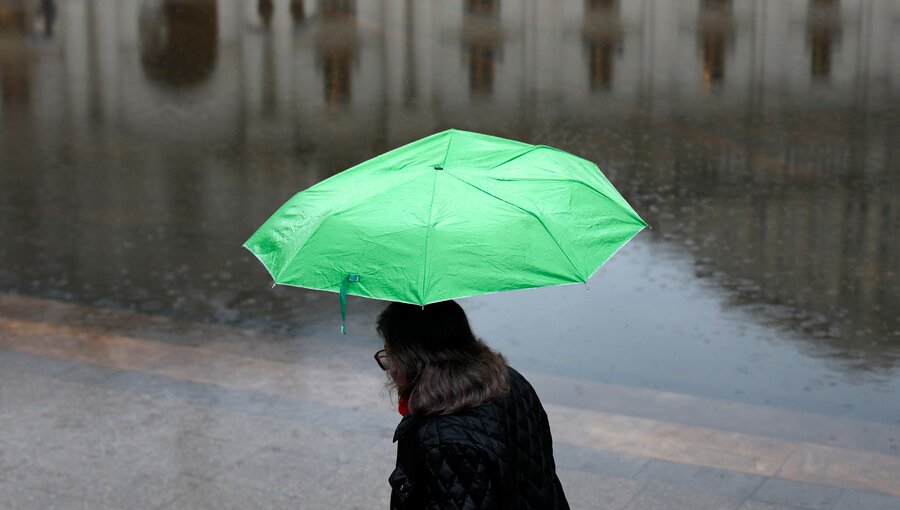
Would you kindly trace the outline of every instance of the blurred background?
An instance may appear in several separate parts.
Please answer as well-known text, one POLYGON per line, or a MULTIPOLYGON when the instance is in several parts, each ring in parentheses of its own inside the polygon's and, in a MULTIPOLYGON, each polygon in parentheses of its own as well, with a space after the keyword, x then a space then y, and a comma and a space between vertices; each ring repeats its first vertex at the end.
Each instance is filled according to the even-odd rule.
MULTIPOLYGON (((521 369, 570 378, 743 402, 900 425, 900 183, 898 113, 900 82, 900 3, 892 0, 139 0, 0 0, 0 292, 221 325, 253 332, 285 334, 300 343, 309 331, 333 331, 333 346, 379 347, 372 323, 383 303, 351 298, 348 336, 340 336, 337 295, 272 285, 266 270, 240 244, 292 194, 366 159, 439 130, 458 128, 554 146, 594 161, 650 225, 592 278, 589 287, 567 286, 461 299, 477 332, 521 369)), ((174 330, 153 334, 173 343, 192 341, 189 332, 174 330)))

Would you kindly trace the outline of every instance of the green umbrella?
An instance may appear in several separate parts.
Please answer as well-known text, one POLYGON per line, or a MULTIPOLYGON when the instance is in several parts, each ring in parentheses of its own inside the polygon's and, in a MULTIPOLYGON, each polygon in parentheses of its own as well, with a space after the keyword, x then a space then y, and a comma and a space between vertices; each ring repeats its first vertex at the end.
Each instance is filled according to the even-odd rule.
POLYGON ((340 292, 343 316, 346 294, 423 305, 440 301, 493 292, 574 283, 587 283, 593 273, 646 225, 593 163, 555 148, 452 129, 415 141, 352 167, 292 196, 243 244, 263 262, 277 284, 340 292))

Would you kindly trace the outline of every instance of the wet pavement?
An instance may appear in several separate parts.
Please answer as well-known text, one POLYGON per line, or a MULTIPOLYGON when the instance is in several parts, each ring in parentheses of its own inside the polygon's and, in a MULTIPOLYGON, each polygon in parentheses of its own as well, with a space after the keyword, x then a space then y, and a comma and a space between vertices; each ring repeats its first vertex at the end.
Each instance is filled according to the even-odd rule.
MULTIPOLYGON (((370 369, 369 348, 335 345, 326 331, 299 338, 37 299, 2 295, 0 370, 0 491, 6 508, 382 508, 389 496, 385 476, 391 470, 395 451, 390 440, 399 417, 385 396, 383 375, 370 369), (192 332, 190 345, 163 341, 155 336, 174 329, 192 332), (79 316, 94 324, 71 326, 79 316)), ((898 427, 649 390, 526 373, 543 399, 551 420, 560 475, 574 508, 631 509, 900 509, 900 456, 881 453, 895 447, 898 427)))
POLYGON ((265 271, 240 244, 293 193, 374 155, 445 128, 459 128, 555 146, 596 162, 653 229, 641 233, 583 287, 567 286, 463 299, 477 332, 531 377, 548 403, 567 489, 579 508, 895 508, 900 484, 900 169, 897 165, 899 5, 891 0, 608 0, 549 3, 490 0, 434 1, 0 0, 0 496, 14 508, 382 507, 391 457, 390 432, 397 421, 370 356, 378 345, 372 322, 384 303, 350 298, 349 335, 341 336, 336 295, 269 285, 265 271))

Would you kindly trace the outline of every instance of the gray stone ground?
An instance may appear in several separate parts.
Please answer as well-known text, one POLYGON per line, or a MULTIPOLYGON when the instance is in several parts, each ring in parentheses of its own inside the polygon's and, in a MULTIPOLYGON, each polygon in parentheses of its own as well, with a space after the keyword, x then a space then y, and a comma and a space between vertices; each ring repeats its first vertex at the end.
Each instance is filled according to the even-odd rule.
MULTIPOLYGON (((390 491, 386 480, 394 461, 393 429, 400 419, 383 388, 383 375, 374 365, 369 347, 335 341, 333 332, 296 339, 42 301, 0 296, 0 509, 386 509, 390 491), (70 325, 90 314, 95 325, 70 325)), ((851 421, 768 408, 528 374, 541 396, 551 418, 559 474, 573 509, 621 510, 900 510, 900 427, 851 421)))
MULTIPOLYGON (((217 386, 4 350, 0 355, 0 507, 7 509, 241 509, 253 508, 354 509, 385 508, 388 497, 386 478, 392 467, 394 452, 390 437, 399 417, 389 411, 375 412, 223 388, 217 386)), ((568 445, 563 443, 556 447, 560 475, 573 508, 645 510, 660 509, 827 510, 900 509, 900 498, 568 445)))

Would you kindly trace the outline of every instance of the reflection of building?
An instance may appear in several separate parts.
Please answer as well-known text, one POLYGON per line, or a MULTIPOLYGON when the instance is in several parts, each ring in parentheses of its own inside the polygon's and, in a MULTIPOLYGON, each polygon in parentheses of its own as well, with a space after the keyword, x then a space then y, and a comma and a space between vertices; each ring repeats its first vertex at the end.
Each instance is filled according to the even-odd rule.
POLYGON ((25 47, 24 40, 28 33, 31 17, 22 4, 5 5, 0 2, 0 112, 15 109, 25 109, 30 105, 32 88, 32 61, 22 52, 25 47))
POLYGON ((141 61, 147 76, 157 82, 173 86, 193 85, 207 79, 215 68, 218 48, 218 25, 216 0, 165 0, 155 9, 145 8, 140 19, 141 45, 141 61))
POLYGON ((291 0, 290 7, 291 17, 294 23, 298 25, 304 23, 306 19, 306 15, 305 11, 304 0, 291 0))
POLYGON ((274 12, 275 8, 273 0, 258 0, 257 5, 257 11, 263 26, 267 28, 271 26, 272 19, 274 12))
POLYGON ((807 28, 811 53, 811 75, 815 77, 828 77, 831 72, 831 64, 834 47, 838 42, 840 35, 840 12, 838 0, 809 0, 807 28))
MULTIPOLYGON (((213 234, 199 227, 272 206, 243 191, 252 186, 281 191, 286 178, 309 185, 382 151, 440 129, 458 127, 558 145, 600 162, 616 184, 672 243, 687 243, 718 279, 741 301, 784 304, 830 317, 839 309, 848 314, 831 319, 842 332, 855 331, 900 307, 900 286, 888 276, 897 248, 896 134, 884 106, 893 102, 897 85, 888 48, 897 2, 869 0, 865 23, 819 24, 823 11, 840 21, 836 2, 778 2, 710 0, 583 0, 506 2, 451 0, 385 0, 378 2, 274 0, 269 30, 259 30, 260 0, 106 2, 71 0, 60 2, 55 40, 29 46, 27 36, 36 24, 8 13, 0 2, 0 124, 15 105, 32 104, 33 133, 45 133, 48 157, 72 162, 86 176, 97 176, 88 164, 99 154, 133 170, 72 183, 88 217, 108 219, 95 205, 97 196, 158 206, 151 214, 136 213, 90 241, 96 247, 109 246, 108 240, 138 242, 132 225, 144 225, 155 236, 155 214, 196 233, 200 246, 213 234), (62 143, 48 134, 61 131, 91 142, 107 133, 136 143, 62 143), (813 73, 840 77, 811 96, 808 65, 811 41, 813 73), (704 83, 728 83, 722 94, 706 95, 704 83), (185 175, 199 183, 188 199, 181 188, 185 175), (836 25, 844 35, 838 45, 836 25)), ((74 243, 70 267, 58 269, 76 280, 116 284, 117 276, 95 266, 99 248, 74 243)), ((51 219, 26 229, 67 237, 51 219)), ((5 124, 0 134, 0 158, 14 150, 5 124)), ((844 15, 861 20, 860 4, 843 0, 844 15)), ((39 194, 17 194, 27 207, 40 208, 39 194)), ((889 336, 889 331, 862 333, 860 343, 889 336)), ((53 166, 35 156, 23 156, 51 173, 53 166)), ((22 189, 40 189, 38 171, 22 189)), ((0 219, 10 231, 21 227, 7 216, 0 219)), ((168 265, 181 264, 173 247, 168 265)), ((14 267, 15 261, 3 259, 0 267, 14 267)))
POLYGON ((473 95, 490 95, 494 88, 494 80, 495 62, 502 47, 502 28, 499 22, 500 16, 500 0, 464 0, 464 14, 462 27, 463 33, 463 49, 468 61, 469 81, 469 89, 473 95))
POLYGON ((588 54, 589 81, 591 90, 607 90, 611 88, 614 72, 614 65, 616 54, 620 52, 623 36, 619 21, 620 9, 620 0, 586 0, 586 11, 583 33, 584 41, 588 54))
POLYGON ((320 0, 321 27, 317 37, 316 46, 322 67, 324 96, 327 103, 332 104, 345 104, 350 101, 352 90, 352 74, 357 42, 356 31, 355 0, 320 0))
POLYGON ((710 84, 721 82, 725 76, 726 64, 726 52, 733 30, 732 7, 732 0, 701 0, 698 30, 703 58, 703 78, 705 83, 710 84))
POLYGON ((44 32, 47 37, 52 37, 57 13, 56 0, 41 0, 40 9, 43 20, 44 32))

